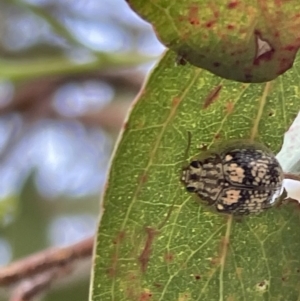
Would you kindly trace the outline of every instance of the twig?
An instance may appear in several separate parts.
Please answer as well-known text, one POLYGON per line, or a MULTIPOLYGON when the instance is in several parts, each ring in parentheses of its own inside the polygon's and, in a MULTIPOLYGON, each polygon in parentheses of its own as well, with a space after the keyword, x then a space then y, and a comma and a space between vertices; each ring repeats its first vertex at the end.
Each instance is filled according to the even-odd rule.
POLYGON ((10 301, 27 301, 31 300, 39 294, 48 289, 54 280, 64 275, 71 271, 67 270, 66 271, 62 273, 62 269, 54 269, 41 274, 28 280, 25 280, 20 283, 14 291, 10 299, 10 301))
POLYGON ((13 111, 24 113, 29 113, 29 115, 33 115, 35 120, 41 117, 36 111, 35 107, 39 105, 45 107, 52 107, 47 103, 51 104, 52 98, 52 94, 61 86, 71 81, 74 81, 79 83, 88 80, 105 81, 116 87, 121 87, 126 89, 127 92, 129 90, 133 93, 137 93, 141 86, 145 78, 144 74, 132 69, 123 69, 122 68, 112 71, 103 71, 91 72, 87 74, 74 74, 66 76, 59 75, 46 78, 44 77, 28 81, 18 86, 18 88, 11 102, 7 106, 0 109, 0 113, 3 114, 13 111))
POLYGON ((32 255, 26 258, 20 260, 5 267, 0 270, 0 286, 9 285, 29 277, 34 277, 34 276, 56 268, 63 269, 68 266, 75 261, 81 259, 88 257, 92 255, 94 237, 90 237, 80 242, 70 246, 62 248, 49 249, 32 255))
POLYGON ((293 180, 300 181, 300 174, 286 173, 284 173, 284 177, 285 179, 289 179, 293 180))

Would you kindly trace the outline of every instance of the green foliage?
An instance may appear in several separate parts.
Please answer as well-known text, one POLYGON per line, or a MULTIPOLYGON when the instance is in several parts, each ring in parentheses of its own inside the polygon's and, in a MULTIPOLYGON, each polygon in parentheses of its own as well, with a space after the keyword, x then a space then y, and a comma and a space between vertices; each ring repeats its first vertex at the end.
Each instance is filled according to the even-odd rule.
POLYGON ((266 0, 262 1, 250 0, 245 1, 233 0, 226 1, 222 0, 213 1, 205 0, 187 0, 175 1, 157 0, 153 1, 135 0, 128 0, 130 6, 146 19, 152 23, 159 37, 164 44, 181 55, 192 64, 208 70, 225 78, 246 82, 262 82, 272 80, 291 67, 300 44, 299 39, 299 30, 300 20, 299 16, 300 4, 299 0, 285 1, 266 0))
POLYGON ((19 196, 15 194, 10 194, 12 195, 9 195, 0 199, 0 224, 3 226, 10 222, 15 216, 16 215, 16 211, 18 204, 19 200, 19 196))
POLYGON ((298 89, 300 56, 296 60, 294 68, 270 83, 246 84, 223 79, 207 71, 188 65, 175 65, 176 55, 169 50, 154 70, 132 111, 114 156, 103 201, 105 211, 99 228, 92 284, 91 301, 116 300, 208 300, 213 301, 254 300, 298 300, 300 273, 300 227, 300 212, 297 205, 291 204, 272 209, 257 216, 246 217, 239 221, 213 213, 193 199, 180 183, 181 168, 186 164, 187 132, 191 131, 192 137, 190 156, 201 152, 198 146, 211 145, 216 141, 225 141, 238 138, 260 141, 276 152, 281 148, 283 135, 299 111, 300 101, 298 89))

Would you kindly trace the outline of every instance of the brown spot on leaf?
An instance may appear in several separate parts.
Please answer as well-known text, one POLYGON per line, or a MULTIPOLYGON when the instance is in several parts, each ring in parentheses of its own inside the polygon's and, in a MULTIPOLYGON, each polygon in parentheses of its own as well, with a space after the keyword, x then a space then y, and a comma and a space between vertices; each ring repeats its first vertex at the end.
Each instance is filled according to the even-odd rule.
POLYGON ((230 1, 227 6, 229 8, 227 9, 232 9, 237 7, 239 5, 239 1, 230 1))
POLYGON ((228 30, 233 30, 235 28, 234 25, 230 24, 228 24, 227 27, 228 30))
POLYGON ((222 64, 219 62, 215 62, 213 63, 214 67, 218 67, 222 64))
POLYGON ((111 260, 110 267, 108 267, 107 272, 110 277, 115 277, 117 268, 117 264, 118 258, 116 249, 119 244, 122 243, 125 237, 125 231, 119 231, 116 236, 113 240, 112 242, 115 247, 114 247, 115 249, 112 256, 111 260))
POLYGON ((115 277, 116 275, 117 265, 118 257, 116 252, 114 252, 112 256, 111 262, 111 266, 107 269, 107 272, 110 277, 115 277))
POLYGON ((221 260, 219 257, 215 257, 211 259, 210 263, 214 266, 219 265, 221 260))
POLYGON ((146 183, 148 179, 148 176, 144 171, 140 177, 140 181, 143 185, 144 184, 146 183))
POLYGON ((236 273, 239 278, 242 276, 243 268, 239 267, 236 268, 236 273))
POLYGON ((147 292, 142 292, 139 298, 139 301, 149 301, 152 296, 152 293, 150 292, 145 291, 147 292))
POLYGON ((216 139, 220 139, 221 137, 222 136, 218 133, 214 135, 215 140, 216 139))
POLYGON ((227 102, 225 107, 227 114, 231 114, 233 112, 234 108, 234 103, 229 101, 230 102, 227 102))
POLYGON ((203 108, 205 109, 209 107, 218 97, 221 89, 222 89, 222 85, 219 85, 216 87, 209 93, 204 102, 203 108))
POLYGON ((268 114, 269 117, 271 117, 275 115, 275 112, 274 111, 270 111, 268 114))
POLYGON ((215 10, 213 12, 215 18, 217 19, 219 16, 219 11, 215 10))
POLYGON ((229 295, 226 299, 226 301, 236 301, 236 299, 234 295, 229 295))
POLYGON ((220 238, 222 239, 221 240, 219 244, 219 252, 220 262, 221 264, 221 259, 223 255, 224 257, 224 250, 228 250, 229 243, 229 239, 224 236, 220 238))
POLYGON ((174 97, 172 100, 172 104, 173 106, 177 106, 180 101, 180 98, 178 97, 174 97))
POLYGON ((174 257, 173 253, 169 252, 164 255, 164 260, 168 263, 169 263, 173 262, 174 258, 174 257))
POLYGON ((189 9, 188 16, 189 23, 192 25, 198 25, 200 24, 199 15, 199 8, 198 4, 192 4, 189 9))
POLYGON ((145 273, 147 269, 148 264, 152 250, 151 248, 155 237, 158 233, 155 229, 148 227, 146 227, 145 230, 147 235, 145 245, 143 250, 138 259, 141 265, 141 269, 143 273, 145 273))
POLYGON ((122 242, 124 240, 125 236, 125 231, 120 231, 117 235, 113 241, 113 244, 118 244, 122 242))
POLYGON ((259 288, 260 287, 264 287, 266 284, 266 282, 264 281, 260 281, 262 282, 258 283, 259 288))
POLYGON ((155 282, 153 285, 157 288, 161 288, 162 286, 162 284, 155 282))
POLYGON ((189 293, 179 293, 179 296, 178 301, 186 301, 191 300, 191 294, 189 293))
POLYGON ((198 275, 193 276, 195 277, 195 280, 200 280, 201 278, 201 276, 197 274, 198 275))

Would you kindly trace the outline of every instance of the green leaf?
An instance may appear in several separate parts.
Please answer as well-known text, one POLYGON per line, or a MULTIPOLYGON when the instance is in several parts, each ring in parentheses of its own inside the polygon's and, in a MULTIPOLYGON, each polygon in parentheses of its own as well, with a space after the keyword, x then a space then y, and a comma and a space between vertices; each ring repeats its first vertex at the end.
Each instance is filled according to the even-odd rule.
POLYGON ((262 82, 271 80, 283 73, 292 66, 295 56, 300 44, 299 26, 300 22, 300 2, 296 0, 287 1, 277 0, 266 0, 262 1, 250 0, 219 0, 215 1, 205 0, 183 0, 179 1, 157 0, 146 1, 142 0, 129 0, 128 2, 133 9, 153 25, 158 36, 165 45, 178 53, 191 63, 226 78, 244 82, 262 82))
POLYGON ((261 141, 276 152, 281 148, 283 135, 299 111, 300 101, 298 92, 300 56, 296 62, 294 68, 272 82, 261 84, 244 84, 223 79, 191 65, 176 66, 174 53, 169 50, 153 72, 133 108, 114 156, 103 201, 105 211, 99 226, 90 299, 94 301, 117 300, 157 301, 190 300, 228 301, 241 300, 268 300, 297 301, 299 294, 300 266, 300 212, 296 203, 269 210, 259 215, 246 217, 238 221, 229 216, 217 215, 198 203, 185 189, 180 182, 181 169, 186 164, 187 132, 191 131, 192 137, 190 156, 199 153, 199 145, 210 145, 215 141, 243 138, 261 141))
POLYGON ((19 196, 15 194, 12 194, 1 198, 0 201, 0 227, 6 226, 9 223, 15 218, 15 216, 17 213, 18 204, 19 200, 19 196))

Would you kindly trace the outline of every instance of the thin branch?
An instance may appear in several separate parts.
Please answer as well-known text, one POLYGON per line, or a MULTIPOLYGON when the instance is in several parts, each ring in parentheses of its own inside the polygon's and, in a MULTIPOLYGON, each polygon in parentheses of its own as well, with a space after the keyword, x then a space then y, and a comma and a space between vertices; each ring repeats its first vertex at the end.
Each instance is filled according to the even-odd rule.
POLYGON ((136 93, 140 89, 145 78, 144 74, 133 69, 126 69, 121 68, 111 71, 102 71, 90 72, 87 74, 75 74, 66 76, 60 75, 52 76, 51 78, 47 77, 43 77, 28 81, 21 85, 18 85, 15 95, 10 104, 0 110, 1 114, 12 111, 24 111, 33 101, 42 102, 46 99, 50 101, 49 99, 52 93, 60 86, 71 81, 80 82, 88 80, 98 80, 107 82, 117 87, 121 87, 127 90, 133 91, 136 93))
POLYGON ((31 300, 35 297, 40 294, 44 291, 49 288, 53 281, 62 276, 70 272, 70 271, 66 269, 63 273, 61 269, 54 269, 49 271, 48 271, 39 275, 28 280, 25 280, 20 283, 14 291, 10 299, 10 301, 27 301, 31 300))
POLYGON ((293 180, 300 181, 300 174, 286 173, 284 173, 284 177, 285 179, 289 179, 293 180))
POLYGON ((0 286, 9 285, 14 283, 26 278, 33 277, 38 274, 44 273, 47 271, 52 270, 56 268, 63 269, 68 266, 75 261, 91 256, 93 248, 94 237, 90 237, 73 245, 66 247, 62 248, 48 249, 32 255, 28 257, 15 262, 5 267, 0 269, 0 286))

